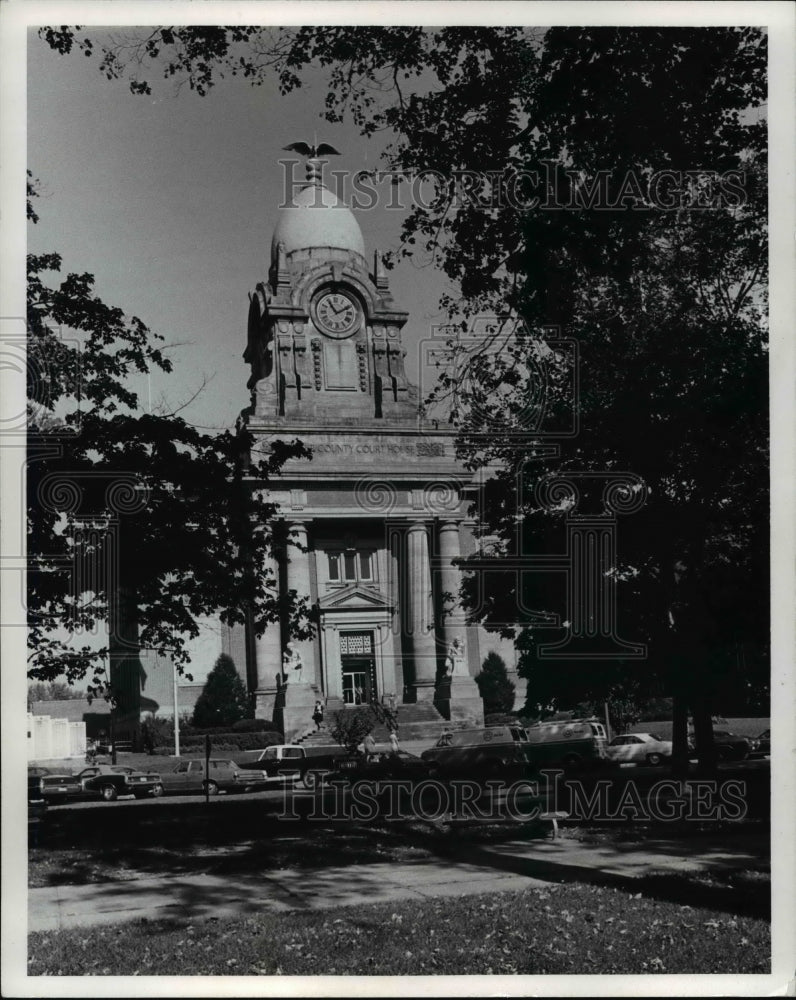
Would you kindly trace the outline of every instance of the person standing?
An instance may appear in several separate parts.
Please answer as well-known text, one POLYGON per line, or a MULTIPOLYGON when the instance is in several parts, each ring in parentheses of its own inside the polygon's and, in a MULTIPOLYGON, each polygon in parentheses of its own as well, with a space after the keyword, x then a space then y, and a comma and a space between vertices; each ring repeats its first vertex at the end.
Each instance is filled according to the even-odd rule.
POLYGON ((389 735, 390 751, 393 753, 397 753, 399 749, 399 743, 396 731, 394 729, 390 731, 389 735))
POLYGON ((320 730, 321 724, 324 717, 324 709, 320 700, 316 700, 312 717, 314 722, 316 723, 316 731, 320 730))

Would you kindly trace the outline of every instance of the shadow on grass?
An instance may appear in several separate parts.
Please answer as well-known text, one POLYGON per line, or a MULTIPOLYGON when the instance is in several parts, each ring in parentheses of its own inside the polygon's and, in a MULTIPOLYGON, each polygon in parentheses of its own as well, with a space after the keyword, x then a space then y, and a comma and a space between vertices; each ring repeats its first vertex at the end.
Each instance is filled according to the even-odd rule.
MULTIPOLYGON (((31 852, 34 886, 108 882, 109 900, 117 890, 132 898, 153 889, 134 885, 140 877, 207 875, 210 881, 198 888, 170 879, 168 897, 209 913, 232 902, 244 914, 263 906, 263 891, 279 905, 313 909, 312 891, 326 904, 360 890, 370 902, 380 899, 379 883, 357 874, 357 865, 446 862, 453 878, 456 868, 517 875, 553 882, 585 883, 691 906, 760 917, 770 914, 770 887, 765 877, 744 877, 741 869, 755 869, 766 852, 767 830, 764 824, 734 826, 694 830, 686 826, 646 827, 640 840, 638 826, 595 830, 598 843, 567 842, 593 859, 594 867, 567 863, 566 852, 549 843, 535 853, 528 841, 544 833, 540 826, 449 829, 436 824, 413 821, 361 823, 279 819, 282 803, 277 798, 223 796, 208 803, 175 799, 136 803, 98 804, 50 809, 40 847, 31 852), (710 876, 681 872, 633 875, 633 866, 643 870, 645 854, 686 859, 691 852, 710 859, 710 876), (302 892, 296 893, 279 876, 283 869, 301 870, 302 892), (625 868, 627 875, 609 870, 625 868), (214 879, 222 880, 216 892, 214 879)), ((298 813, 311 808, 312 799, 302 796, 298 813)))

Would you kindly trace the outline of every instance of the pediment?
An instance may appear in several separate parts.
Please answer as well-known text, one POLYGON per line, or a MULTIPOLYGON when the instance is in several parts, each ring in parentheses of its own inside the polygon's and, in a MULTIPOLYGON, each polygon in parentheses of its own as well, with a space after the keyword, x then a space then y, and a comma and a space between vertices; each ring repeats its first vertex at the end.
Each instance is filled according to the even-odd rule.
POLYGON ((392 610, 393 604, 385 599, 383 595, 378 591, 352 584, 346 587, 332 591, 319 599, 319 607, 321 611, 360 610, 392 610))

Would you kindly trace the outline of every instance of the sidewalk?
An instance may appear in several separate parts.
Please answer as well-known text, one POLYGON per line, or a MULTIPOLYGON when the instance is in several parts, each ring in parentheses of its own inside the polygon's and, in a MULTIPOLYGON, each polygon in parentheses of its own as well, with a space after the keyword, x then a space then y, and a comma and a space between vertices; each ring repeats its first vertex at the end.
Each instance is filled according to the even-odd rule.
POLYGON ((712 842, 653 841, 644 845, 584 844, 574 840, 517 840, 459 853, 454 849, 450 857, 409 863, 362 864, 316 869, 287 869, 254 874, 226 875, 167 876, 83 885, 65 885, 29 890, 28 931, 47 931, 141 919, 179 918, 192 920, 213 917, 251 915, 264 912, 313 911, 332 907, 526 889, 559 882, 597 882, 630 890, 644 887, 643 880, 660 876, 722 870, 765 869, 762 838, 753 835, 712 842))

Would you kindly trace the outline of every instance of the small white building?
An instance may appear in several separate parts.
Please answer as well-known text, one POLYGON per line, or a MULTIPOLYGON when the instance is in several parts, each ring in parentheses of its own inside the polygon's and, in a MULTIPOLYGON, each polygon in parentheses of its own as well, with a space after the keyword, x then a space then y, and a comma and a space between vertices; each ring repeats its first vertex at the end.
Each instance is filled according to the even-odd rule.
POLYGON ((86 731, 85 722, 71 722, 65 718, 54 718, 44 715, 27 714, 27 760, 45 761, 49 759, 60 759, 70 757, 84 757, 86 750, 86 731))

